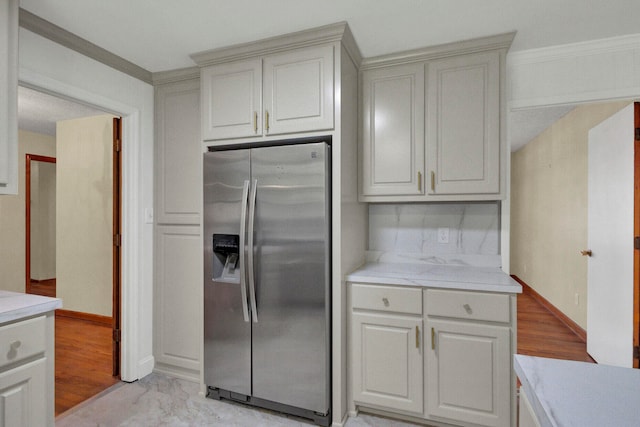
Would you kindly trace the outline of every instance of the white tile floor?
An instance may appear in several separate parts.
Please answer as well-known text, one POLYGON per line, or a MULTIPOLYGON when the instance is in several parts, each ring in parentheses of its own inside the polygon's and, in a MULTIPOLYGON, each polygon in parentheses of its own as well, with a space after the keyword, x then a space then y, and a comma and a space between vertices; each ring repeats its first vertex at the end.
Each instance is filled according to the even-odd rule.
MULTIPOLYGON (((308 427, 312 424, 299 419, 231 403, 207 399, 198 394, 199 388, 198 384, 157 374, 152 374, 136 382, 129 384, 121 383, 111 388, 102 394, 76 407, 56 418, 56 427, 160 426, 190 426, 259 427, 263 426, 292 427, 297 426, 308 427)), ((357 417, 349 419, 345 427, 412 427, 417 425, 368 415, 362 414, 357 417)))

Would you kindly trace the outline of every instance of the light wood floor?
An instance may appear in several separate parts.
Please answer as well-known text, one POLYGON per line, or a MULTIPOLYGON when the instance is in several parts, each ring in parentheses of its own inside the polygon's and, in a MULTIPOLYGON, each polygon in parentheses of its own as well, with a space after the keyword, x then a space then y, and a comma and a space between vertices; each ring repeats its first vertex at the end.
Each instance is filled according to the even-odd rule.
MULTIPOLYGON (((119 381, 118 377, 111 376, 112 359, 111 350, 111 328, 87 321, 56 316, 56 354, 55 399, 56 415, 61 413, 97 394, 119 381)), ((521 294, 517 296, 518 310, 518 354, 592 362, 586 351, 586 344, 558 319, 529 295, 521 294)))

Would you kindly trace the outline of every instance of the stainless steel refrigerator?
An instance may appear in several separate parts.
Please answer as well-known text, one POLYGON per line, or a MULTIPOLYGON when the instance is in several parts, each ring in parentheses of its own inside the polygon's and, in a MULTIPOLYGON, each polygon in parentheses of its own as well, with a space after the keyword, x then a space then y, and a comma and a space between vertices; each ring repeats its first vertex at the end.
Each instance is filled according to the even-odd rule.
POLYGON ((330 344, 331 307, 330 302, 330 217, 330 141, 315 139, 310 141, 287 141, 281 145, 229 150, 213 150, 204 154, 203 172, 204 184, 204 376, 208 396, 217 399, 228 399, 308 418, 321 425, 329 425, 331 421, 330 344))

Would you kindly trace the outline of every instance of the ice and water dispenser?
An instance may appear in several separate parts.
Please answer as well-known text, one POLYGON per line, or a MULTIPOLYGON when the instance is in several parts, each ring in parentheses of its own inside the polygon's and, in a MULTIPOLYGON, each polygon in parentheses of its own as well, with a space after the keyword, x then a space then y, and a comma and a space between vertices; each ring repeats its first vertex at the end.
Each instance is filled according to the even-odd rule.
POLYGON ((240 283, 239 252, 239 235, 227 234, 213 234, 213 281, 240 283))

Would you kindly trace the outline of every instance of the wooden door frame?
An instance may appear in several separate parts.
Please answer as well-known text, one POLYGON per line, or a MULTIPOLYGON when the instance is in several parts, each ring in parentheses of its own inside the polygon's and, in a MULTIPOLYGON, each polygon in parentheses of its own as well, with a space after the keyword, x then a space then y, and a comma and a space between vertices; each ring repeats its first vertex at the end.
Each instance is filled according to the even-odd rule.
POLYGON ((112 367, 112 376, 120 376, 121 338, 121 283, 122 229, 122 118, 118 117, 113 119, 113 262, 112 321, 113 336, 112 353, 113 362, 112 367))
POLYGON ((25 157, 25 237, 25 293, 31 293, 31 252, 31 161, 39 161, 49 163, 56 163, 56 158, 52 157, 27 153, 25 157))
POLYGON ((633 363, 633 368, 640 368, 640 357, 639 353, 640 341, 640 102, 634 102, 634 232, 635 240, 634 244, 635 248, 634 253, 634 281, 633 304, 634 308, 633 317, 633 346, 634 350, 633 363))

